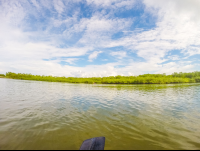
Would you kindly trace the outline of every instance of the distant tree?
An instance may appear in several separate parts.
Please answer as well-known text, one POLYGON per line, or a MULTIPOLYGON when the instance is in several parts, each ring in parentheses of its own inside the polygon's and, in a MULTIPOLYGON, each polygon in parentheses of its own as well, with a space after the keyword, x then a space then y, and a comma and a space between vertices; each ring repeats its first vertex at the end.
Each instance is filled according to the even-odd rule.
MULTIPOLYGON (((120 75, 113 77, 115 76, 105 77, 93 77, 89 78, 75 77, 61 77, 47 76, 41 75, 43 76, 37 75, 28 74, 20 73, 15 74, 17 73, 8 72, 6 73, 6 77, 13 78, 13 79, 32 80, 40 81, 59 82, 78 83, 87 83, 92 84, 96 83, 109 84, 159 84, 178 83, 187 83, 192 82, 190 83, 196 82, 200 82, 200 72, 196 71, 195 72, 189 73, 185 73, 179 72, 181 73, 176 73, 176 72, 171 75, 161 74, 146 74, 137 76, 120 76, 120 75)), ((0 76, 2 75, 3 77, 3 74, 0 74, 0 76)))

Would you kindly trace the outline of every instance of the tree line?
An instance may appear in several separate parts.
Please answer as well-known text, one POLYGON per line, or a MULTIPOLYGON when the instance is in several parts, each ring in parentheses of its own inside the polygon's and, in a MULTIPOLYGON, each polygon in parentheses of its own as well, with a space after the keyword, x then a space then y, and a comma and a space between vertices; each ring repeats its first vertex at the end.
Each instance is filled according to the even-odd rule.
POLYGON ((196 71, 197 72, 185 73, 181 73, 183 72, 177 73, 176 72, 171 75, 161 74, 147 74, 136 76, 123 76, 117 75, 119 76, 99 77, 91 77, 87 78, 79 77, 62 77, 46 76, 34 75, 30 74, 18 73, 7 72, 5 76, 8 78, 26 80, 44 81, 55 82, 60 82, 75 83, 79 83, 98 84, 161 84, 180 83, 193 83, 200 82, 200 72, 196 71))

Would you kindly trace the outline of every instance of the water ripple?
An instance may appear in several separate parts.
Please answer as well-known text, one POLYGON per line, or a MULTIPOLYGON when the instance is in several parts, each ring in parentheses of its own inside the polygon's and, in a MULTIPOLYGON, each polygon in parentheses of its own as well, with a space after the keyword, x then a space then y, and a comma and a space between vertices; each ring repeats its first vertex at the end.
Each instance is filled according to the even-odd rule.
POLYGON ((28 81, 5 79, 0 79, 0 84, 4 86, 0 88, 0 149, 79 149, 83 140, 93 137, 102 136, 106 136, 106 144, 105 149, 200 149, 200 127, 200 85, 198 84, 140 85, 98 85, 55 83, 28 81))

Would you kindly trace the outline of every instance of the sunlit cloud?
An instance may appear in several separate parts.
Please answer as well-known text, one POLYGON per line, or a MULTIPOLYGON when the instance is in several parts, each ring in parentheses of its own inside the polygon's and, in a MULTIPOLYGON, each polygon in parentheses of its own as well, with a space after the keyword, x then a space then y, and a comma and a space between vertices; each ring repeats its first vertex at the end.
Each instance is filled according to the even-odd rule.
POLYGON ((102 53, 102 51, 95 51, 91 54, 90 54, 88 58, 91 63, 94 59, 96 59, 97 58, 98 54, 102 53))
POLYGON ((124 58, 125 56, 126 58, 126 54, 127 55, 125 51, 118 51, 116 52, 111 52, 110 54, 113 56, 115 56, 119 58, 120 59, 124 58))
POLYGON ((170 74, 174 72, 188 72, 200 69, 200 64, 199 60, 200 52, 200 19, 198 14, 200 13, 200 4, 199 0, 171 0, 167 1, 161 0, 145 0, 141 1, 135 0, 107 0, 103 1, 89 0, 82 1, 82 0, 69 1, 61 0, 35 0, 25 1, 18 0, 14 1, 0 0, 0 18, 1 22, 0 27, 0 72, 4 73, 9 71, 16 72, 62 76, 102 76, 125 75, 135 75, 147 73, 165 73, 170 74))

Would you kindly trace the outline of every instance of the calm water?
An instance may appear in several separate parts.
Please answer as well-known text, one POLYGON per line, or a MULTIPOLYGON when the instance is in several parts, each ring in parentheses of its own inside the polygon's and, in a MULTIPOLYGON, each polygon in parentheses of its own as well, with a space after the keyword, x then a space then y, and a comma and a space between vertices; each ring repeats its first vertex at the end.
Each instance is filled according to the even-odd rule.
POLYGON ((97 85, 57 83, 30 81, 15 80, 7 79, 0 79, 0 149, 79 149, 82 141, 93 137, 104 136, 106 137, 105 149, 200 149, 200 84, 152 85, 97 85))

